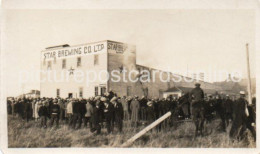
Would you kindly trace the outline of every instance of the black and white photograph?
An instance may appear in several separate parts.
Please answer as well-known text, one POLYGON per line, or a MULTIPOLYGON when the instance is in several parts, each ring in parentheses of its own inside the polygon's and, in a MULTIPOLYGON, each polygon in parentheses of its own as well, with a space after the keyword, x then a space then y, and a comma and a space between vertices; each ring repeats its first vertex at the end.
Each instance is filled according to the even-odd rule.
POLYGON ((2 105, 5 111, 2 117, 8 122, 0 124, 6 126, 7 132, 1 135, 7 136, 7 143, 8 149, 19 148, 27 149, 34 148, 142 148, 256 148, 257 143, 256 114, 257 87, 256 50, 256 11, 251 9, 70 9, 5 9, 2 13, 3 18, 1 64, 1 77, 2 105))

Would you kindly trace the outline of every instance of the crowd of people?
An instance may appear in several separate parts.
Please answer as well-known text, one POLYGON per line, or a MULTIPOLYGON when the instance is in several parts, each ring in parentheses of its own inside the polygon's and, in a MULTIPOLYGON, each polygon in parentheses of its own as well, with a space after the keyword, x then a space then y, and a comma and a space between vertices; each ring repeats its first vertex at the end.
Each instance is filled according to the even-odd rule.
MULTIPOLYGON (((86 99, 82 98, 34 98, 11 98, 7 100, 7 104, 8 114, 22 118, 27 122, 33 120, 40 124, 40 126, 44 128, 51 127, 59 127, 60 123, 68 125, 70 129, 90 128, 90 131, 97 134, 101 134, 101 128, 106 128, 107 133, 115 132, 122 132, 123 128, 123 122, 128 121, 131 127, 137 127, 141 124, 145 124, 148 125, 169 111, 172 111, 172 116, 157 127, 158 132, 165 126, 169 127, 173 125, 174 121, 179 120, 191 119, 197 117, 191 113, 196 113, 196 107, 193 107, 192 102, 193 97, 190 92, 178 98, 171 96, 161 99, 155 98, 151 99, 144 96, 140 98, 138 96, 130 97, 123 96, 119 98, 115 92, 111 91, 103 96, 97 96, 86 99)), ((203 106, 203 115, 208 123, 209 122, 216 117, 220 117, 221 121, 221 128, 224 132, 230 121, 234 120, 234 116, 240 112, 235 102, 238 102, 230 99, 228 95, 223 96, 217 95, 208 95, 203 98, 204 105, 203 106)))

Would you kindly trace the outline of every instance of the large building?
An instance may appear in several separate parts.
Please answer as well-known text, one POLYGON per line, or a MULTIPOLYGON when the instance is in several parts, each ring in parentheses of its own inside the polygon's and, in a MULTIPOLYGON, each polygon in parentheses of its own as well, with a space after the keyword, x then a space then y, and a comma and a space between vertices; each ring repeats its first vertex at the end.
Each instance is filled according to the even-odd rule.
MULTIPOLYGON (((42 51, 41 58, 41 86, 40 84, 41 97, 83 97, 85 98, 97 95, 102 95, 106 92, 112 90, 120 96, 131 96, 133 95, 153 97, 166 97, 172 88, 177 86, 190 87, 190 88, 194 86, 194 82, 188 84, 184 82, 177 83, 171 80, 166 80, 169 75, 171 79, 178 77, 171 73, 159 70, 136 64, 136 46, 124 43, 107 40, 98 42, 73 46, 65 45, 45 48, 47 50, 42 51), (116 77, 112 77, 110 76, 116 73, 116 77), (130 78, 136 82, 129 82, 130 78)), ((216 86, 210 83, 202 82, 202 88, 213 90, 212 92, 220 89, 216 86)))

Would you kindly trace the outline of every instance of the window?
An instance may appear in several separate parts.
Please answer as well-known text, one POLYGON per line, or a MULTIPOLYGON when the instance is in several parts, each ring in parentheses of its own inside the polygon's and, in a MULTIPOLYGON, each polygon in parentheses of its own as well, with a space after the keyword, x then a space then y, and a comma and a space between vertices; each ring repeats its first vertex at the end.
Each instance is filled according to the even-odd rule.
POLYGON ((98 96, 98 87, 96 85, 95 90, 95 96, 98 96))
POLYGON ((104 96, 104 95, 106 92, 106 87, 101 87, 100 91, 102 96, 104 96))
POLYGON ((51 69, 51 61, 48 61, 47 69, 51 69))
POLYGON ((127 86, 127 96, 131 96, 131 86, 127 86))
POLYGON ((56 93, 56 97, 60 97, 60 89, 57 89, 56 93))
POLYGON ((100 55, 96 54, 94 56, 94 65, 98 65, 99 63, 99 56, 100 55))
POLYGON ((66 59, 63 59, 62 62, 62 69, 65 69, 66 67, 66 59))
POLYGON ((81 65, 81 57, 78 57, 77 60, 77 67, 80 67, 81 65))
POLYGON ((81 86, 79 89, 79 97, 83 97, 83 88, 81 86))

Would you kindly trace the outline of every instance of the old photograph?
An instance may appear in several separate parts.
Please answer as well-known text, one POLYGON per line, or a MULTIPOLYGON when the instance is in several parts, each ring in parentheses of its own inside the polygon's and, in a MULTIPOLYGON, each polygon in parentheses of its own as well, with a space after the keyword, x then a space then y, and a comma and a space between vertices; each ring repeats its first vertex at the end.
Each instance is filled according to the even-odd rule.
POLYGON ((4 11, 4 49, 1 54, 1 69, 6 108, 8 148, 47 148, 56 147, 135 148, 256 148, 256 51, 255 47, 256 23, 255 11, 247 9, 198 10, 173 9, 107 10, 102 9, 54 10, 19 10, 12 9, 4 11))

